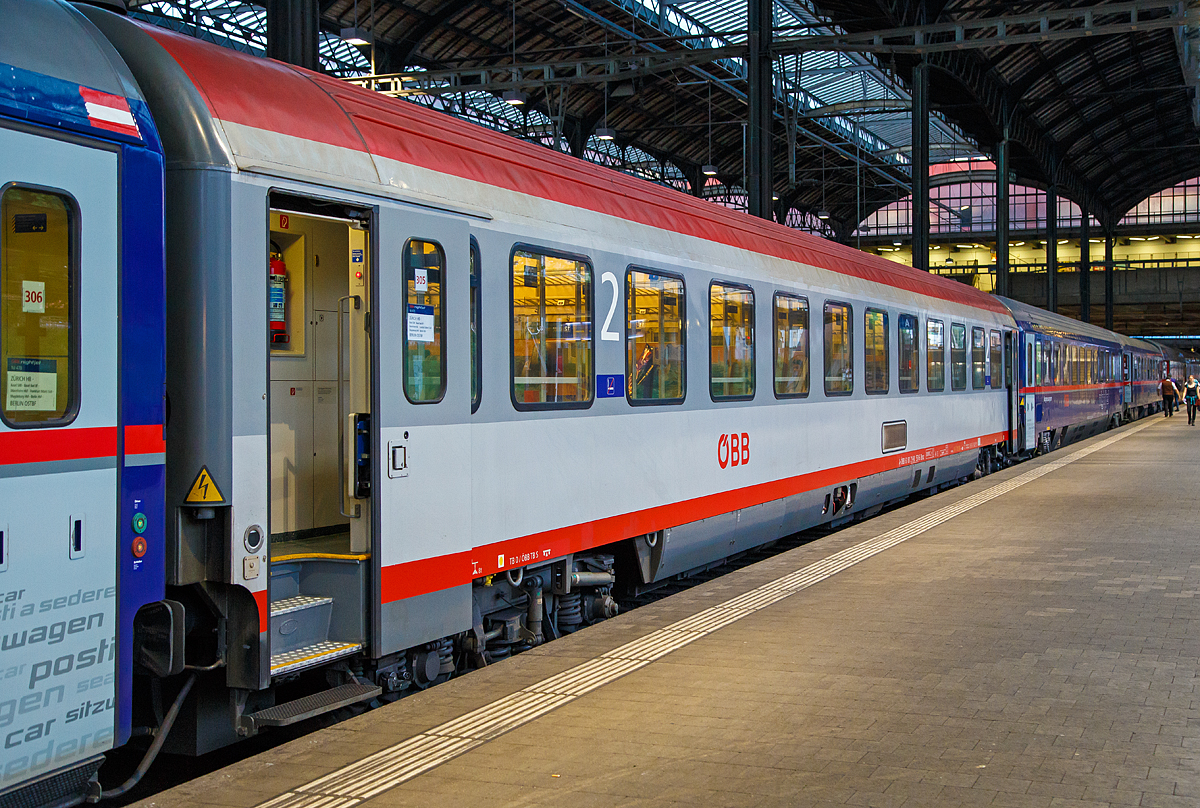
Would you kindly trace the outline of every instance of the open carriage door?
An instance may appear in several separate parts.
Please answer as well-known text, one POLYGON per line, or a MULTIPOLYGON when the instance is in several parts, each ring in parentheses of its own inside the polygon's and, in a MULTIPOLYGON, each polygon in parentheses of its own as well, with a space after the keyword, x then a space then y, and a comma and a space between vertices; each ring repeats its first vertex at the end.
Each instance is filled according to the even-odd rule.
POLYGON ((268 333, 270 342, 269 423, 269 535, 270 669, 272 677, 286 677, 362 651, 370 641, 368 619, 373 577, 370 427, 373 387, 370 328, 373 307, 369 291, 374 268, 369 209, 273 191, 266 276, 269 287, 268 333))
POLYGON ((471 507, 470 236, 465 218, 418 207, 383 208, 379 218, 379 269, 375 276, 377 295, 373 360, 378 381, 374 411, 374 503, 377 516, 374 551, 377 580, 373 641, 376 657, 412 648, 408 661, 415 684, 421 685, 437 677, 439 668, 452 667, 448 645, 439 640, 471 627, 471 507))

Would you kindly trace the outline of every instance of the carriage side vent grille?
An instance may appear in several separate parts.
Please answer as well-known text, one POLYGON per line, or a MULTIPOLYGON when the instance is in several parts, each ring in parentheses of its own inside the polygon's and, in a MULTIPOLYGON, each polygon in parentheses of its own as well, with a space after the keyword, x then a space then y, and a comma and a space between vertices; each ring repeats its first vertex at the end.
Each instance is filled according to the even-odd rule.
POLYGON ((907 444, 907 425, 906 421, 896 421, 892 422, 885 422, 882 427, 882 449, 883 453, 898 451, 905 449, 907 444))

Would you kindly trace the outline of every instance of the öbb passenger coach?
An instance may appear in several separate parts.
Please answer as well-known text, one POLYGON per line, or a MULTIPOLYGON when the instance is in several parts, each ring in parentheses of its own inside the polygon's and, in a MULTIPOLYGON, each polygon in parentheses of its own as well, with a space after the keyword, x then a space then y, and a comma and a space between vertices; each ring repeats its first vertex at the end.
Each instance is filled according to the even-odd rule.
POLYGON ((431 684, 617 613, 616 595, 640 591, 806 527, 848 520, 1153 410, 1162 349, 1007 301, 316 74, 202 43, 89 6, 52 0, 0 0, 0 208, 0 362, 0 798, 57 806, 100 795, 95 776, 105 750, 153 733, 154 748, 196 754, 338 707, 431 684))

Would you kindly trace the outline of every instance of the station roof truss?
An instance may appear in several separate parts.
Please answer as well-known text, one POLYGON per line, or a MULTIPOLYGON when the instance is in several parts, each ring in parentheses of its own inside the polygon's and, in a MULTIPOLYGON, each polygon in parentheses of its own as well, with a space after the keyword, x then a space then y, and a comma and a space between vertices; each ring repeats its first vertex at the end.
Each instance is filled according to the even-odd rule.
POLYGON ((902 73, 924 57, 931 64, 930 95, 932 106, 957 123, 990 154, 1008 131, 1011 179, 1041 186, 1056 184, 1059 193, 1085 206, 1105 228, 1113 228, 1123 215, 1148 195, 1200 174, 1200 53, 1200 5, 1172 0, 1101 3, 1056 2, 1000 3, 989 0, 815 0, 818 9, 847 31, 845 44, 891 54, 902 73))
MULTIPOLYGON (((1014 181, 1040 186, 1056 184, 1061 195, 1081 203, 1107 228, 1148 194, 1199 174, 1200 7, 1187 0, 1132 0, 1110 3, 1001 3, 990 0, 775 0, 773 161, 777 219, 845 240, 870 213, 910 193, 911 99, 906 80, 919 58, 930 62, 931 162, 991 154, 1007 131, 1014 181)), ((323 69, 344 78, 675 187, 696 188, 719 203, 744 206, 747 0, 318 0, 322 26, 320 54, 323 69), (374 45, 358 49, 338 37, 345 28, 366 32, 374 45), (709 164, 717 167, 715 179, 701 173, 709 164)), ((127 0, 132 14, 239 49, 261 53, 265 48, 265 0, 127 0)))

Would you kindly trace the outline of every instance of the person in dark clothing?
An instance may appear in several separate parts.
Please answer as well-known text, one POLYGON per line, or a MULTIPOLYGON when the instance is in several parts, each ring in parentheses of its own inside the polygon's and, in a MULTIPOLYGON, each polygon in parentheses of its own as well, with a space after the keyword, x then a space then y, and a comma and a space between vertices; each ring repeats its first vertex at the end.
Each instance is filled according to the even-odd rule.
POLYGON ((1160 386, 1161 393, 1163 401, 1164 417, 1172 417, 1178 392, 1177 388, 1169 377, 1165 377, 1160 386))
POLYGON ((1194 375, 1190 375, 1183 388, 1183 396, 1185 400, 1187 408, 1188 421, 1189 425, 1195 425, 1197 411, 1200 406, 1200 382, 1197 381, 1194 375))

